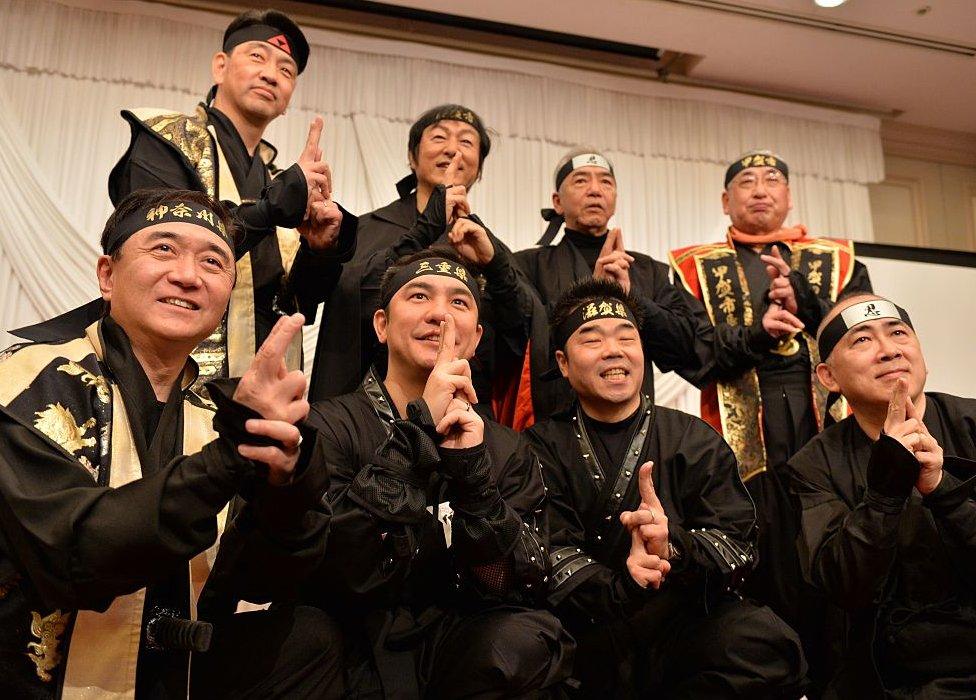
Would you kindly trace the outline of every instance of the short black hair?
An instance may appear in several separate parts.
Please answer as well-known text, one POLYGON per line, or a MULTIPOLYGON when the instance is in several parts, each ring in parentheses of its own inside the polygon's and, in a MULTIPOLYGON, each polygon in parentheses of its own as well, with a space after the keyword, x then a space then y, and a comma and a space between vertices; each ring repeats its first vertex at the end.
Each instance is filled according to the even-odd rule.
POLYGON ((408 137, 408 151, 416 162, 418 157, 419 145, 425 129, 445 119, 451 119, 449 115, 453 113, 471 115, 471 125, 477 132, 479 136, 479 154, 478 175, 480 179, 483 169, 483 164, 491 149, 491 139, 488 131, 479 115, 465 106, 458 104, 444 104, 432 108, 422 113, 411 126, 408 137))
MULTIPOLYGON (((108 254, 107 244, 113 237, 118 224, 136 210, 145 209, 182 202, 190 202, 211 209, 220 219, 227 233, 228 238, 236 243, 239 235, 239 228, 232 214, 222 203, 201 192, 193 190, 163 189, 140 189, 131 193, 121 200, 106 222, 100 240, 103 253, 108 254)), ((114 259, 118 259, 121 253, 121 247, 111 253, 114 259)))
POLYGON ((391 286, 396 275, 403 267, 425 259, 442 258, 467 268, 477 278, 479 290, 484 292, 485 282, 481 267, 464 259, 453 247, 445 245, 436 245, 405 255, 400 258, 384 272, 380 282, 380 299, 386 299, 391 291, 391 286))
POLYGON ((617 282, 607 279, 590 278, 575 283, 559 297, 550 315, 549 322, 550 336, 577 309, 583 304, 602 299, 611 298, 623 303, 633 315, 636 321, 638 329, 642 327, 644 319, 642 308, 636 296, 626 292, 617 282))

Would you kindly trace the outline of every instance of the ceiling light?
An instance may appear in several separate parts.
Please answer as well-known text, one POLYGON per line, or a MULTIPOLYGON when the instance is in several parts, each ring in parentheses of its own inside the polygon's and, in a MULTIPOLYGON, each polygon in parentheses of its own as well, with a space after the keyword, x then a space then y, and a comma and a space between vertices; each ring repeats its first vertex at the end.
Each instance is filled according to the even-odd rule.
POLYGON ((831 8, 839 6, 843 4, 847 0, 814 0, 815 4, 818 6, 826 8, 831 8))

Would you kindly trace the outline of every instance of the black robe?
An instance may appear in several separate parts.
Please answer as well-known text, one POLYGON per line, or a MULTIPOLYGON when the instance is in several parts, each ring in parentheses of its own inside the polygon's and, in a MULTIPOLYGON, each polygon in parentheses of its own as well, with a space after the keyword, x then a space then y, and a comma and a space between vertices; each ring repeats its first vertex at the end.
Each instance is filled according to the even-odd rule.
MULTIPOLYGON (((507 671, 528 663, 544 688, 568 674, 565 658, 569 644, 555 620, 531 608, 544 599, 548 580, 547 533, 542 508, 545 493, 539 463, 516 432, 486 420, 484 444, 463 451, 439 448, 422 419, 400 419, 382 383, 371 370, 357 392, 314 404, 308 421, 322 436, 311 467, 330 471, 331 481, 328 497, 335 516, 325 560, 308 588, 308 597, 340 621, 349 658, 349 690, 380 692, 387 697, 415 697, 418 691, 431 691, 440 655, 462 653, 441 644, 462 618, 508 611, 531 619, 532 634, 548 641, 546 659, 537 662, 535 653, 506 665, 507 671), (481 475, 477 494, 450 476, 458 466, 481 475), (376 675, 363 670, 375 663, 376 675)), ((477 667, 505 665, 495 651, 486 650, 477 667)), ((457 672, 473 674, 468 682, 480 682, 475 669, 460 663, 457 672)), ((468 637, 463 646, 479 649, 478 637, 468 637)))
MULTIPOLYGON (((701 305, 682 287, 672 283, 669 266, 639 252, 628 251, 635 259, 630 268, 631 292, 639 299, 645 319, 641 334, 645 357, 644 391, 653 397, 653 362, 663 373, 682 368, 692 373, 701 369, 702 342, 710 338, 711 325, 708 319, 695 314, 695 308, 701 305)), ((594 237, 567 229, 559 244, 532 248, 516 252, 515 258, 537 293, 543 309, 541 316, 532 320, 532 344, 533 405, 536 422, 544 420, 554 413, 568 409, 575 398, 567 381, 562 378, 545 381, 536 381, 539 375, 555 363, 550 353, 547 317, 561 295, 576 282, 591 278, 597 258, 607 235, 594 237)))
MULTIPOLYGON (((108 317, 95 330, 99 344, 89 343, 90 353, 77 361, 65 359, 60 349, 80 347, 84 339, 52 344, 22 344, 6 351, 0 375, 14 385, 29 379, 23 372, 37 372, 27 388, 0 409, 0 435, 5 448, 0 454, 0 696, 58 698, 67 664, 72 632, 78 610, 106 611, 116 598, 147 588, 135 681, 139 697, 175 697, 186 692, 188 651, 150 649, 145 636, 147 617, 159 608, 171 610, 177 617, 190 618, 189 561, 213 545, 219 533, 218 514, 236 494, 248 493, 249 503, 239 502, 236 517, 228 518, 220 550, 200 602, 200 618, 208 620, 207 601, 232 610, 239 597, 264 603, 292 589, 281 570, 298 574, 315 566, 323 554, 330 515, 319 500, 328 478, 316 472, 301 472, 292 486, 273 489, 256 480, 253 463, 240 457, 233 438, 218 434, 198 452, 182 457, 184 421, 208 418, 199 430, 210 431, 211 412, 186 390, 195 375, 190 370, 161 407, 122 329, 108 317), (141 476, 117 488, 111 487, 113 456, 128 457, 114 441, 119 413, 127 419, 141 476), (68 619, 69 626, 47 639, 31 630, 32 612, 54 624, 68 619), (53 663, 30 662, 29 650, 53 663), (111 398, 113 386, 121 393, 121 406, 111 398), (21 362, 20 352, 42 359, 21 362), (198 407, 189 419, 187 402, 198 407), (46 670, 51 680, 42 680, 40 670, 46 670), (55 419, 70 429, 57 430, 55 419), (33 641, 46 651, 27 646, 33 641)), ((215 417, 218 425, 239 427, 242 415, 234 402, 226 402, 215 417)), ((307 429, 306 461, 316 434, 307 429)))
MULTIPOLYGON (((320 400, 354 391, 372 365, 376 365, 382 376, 386 361, 385 347, 376 340, 372 317, 380 305, 380 282, 386 269, 400 257, 437 244, 447 244, 443 187, 437 187, 421 216, 416 211, 416 194, 412 193, 382 208, 361 216, 357 238, 362 241, 353 260, 342 273, 337 291, 326 310, 319 335, 309 394, 311 401, 320 400)), ((481 407, 490 413, 492 399, 499 393, 496 384, 520 370, 534 304, 532 292, 515 265, 512 253, 504 243, 489 232, 496 254, 483 271, 486 283, 479 312, 483 335, 472 361, 472 379, 481 407)), ((483 226, 476 216, 471 217, 483 226)))
MULTIPOLYGON (((307 187, 303 173, 297 163, 282 172, 272 162, 278 152, 263 140, 253 155, 249 154, 240 136, 228 118, 215 108, 204 107, 208 123, 213 126, 242 203, 223 201, 243 228, 243 234, 236 243, 235 258, 250 252, 253 279, 255 326, 254 351, 259 348, 282 312, 290 313, 298 311, 304 314, 307 324, 314 324, 318 305, 329 300, 338 281, 343 265, 355 253, 357 218, 343 210, 343 220, 336 248, 325 251, 312 250, 303 236, 288 274, 275 234, 276 227, 295 228, 304 220, 307 203, 307 187)), ((129 148, 112 170, 108 184, 111 201, 116 205, 127 195, 139 189, 154 188, 208 191, 199 173, 179 150, 129 112, 122 112, 133 130, 129 148)), ((215 198, 221 199, 218 182, 215 198)))
MULTIPOLYGON (((777 342, 762 328, 761 319, 769 304, 767 294, 770 282, 760 255, 770 253, 773 243, 758 251, 747 245, 735 244, 735 251, 746 278, 753 315, 752 326, 737 326, 721 323, 713 327, 707 340, 699 345, 700 368, 690 371, 679 369, 678 373, 701 389, 714 382, 734 380, 754 368, 757 372, 762 406, 761 416, 767 469, 747 480, 747 486, 756 504, 758 523, 758 560, 755 572, 743 590, 745 594, 769 606, 798 631, 804 642, 814 682, 821 683, 822 656, 827 653, 820 638, 822 633, 823 600, 804 583, 794 545, 799 528, 799 511, 789 493, 788 477, 784 473, 786 461, 819 431, 812 396, 811 359, 806 342, 799 342, 797 354, 785 356, 770 352, 777 342)), ((797 299, 798 317, 813 334, 832 303, 818 294, 801 272, 794 270, 789 277, 797 299)), ((867 267, 855 260, 851 277, 842 293, 872 292, 867 267)), ((701 322, 711 323, 704 305, 696 300, 695 313, 701 322)), ((778 248, 788 264, 791 259, 790 249, 781 244, 778 248)))
POLYGON ((623 440, 608 432, 600 436, 578 405, 530 428, 525 434, 542 462, 547 488, 553 587, 548 600, 572 633, 581 635, 577 669, 587 694, 620 697, 637 692, 705 693, 714 698, 715 688, 695 676, 717 676, 725 680, 716 687, 753 697, 759 689, 795 684, 803 674, 802 654, 793 633, 766 608, 757 608, 736 599, 735 594, 753 565, 755 546, 755 509, 740 478, 732 450, 712 428, 699 419, 678 411, 654 405, 646 395, 623 440), (670 540, 681 553, 660 591, 640 588, 625 568, 632 537, 619 521, 619 513, 639 506, 638 469, 648 459, 654 462, 652 482, 667 515, 670 540), (739 648, 745 662, 727 658, 722 647, 739 648), (634 649, 645 654, 643 661, 633 659, 634 649), (722 641, 716 647, 704 641, 712 638, 722 641), (609 454, 620 455, 616 461, 607 462, 609 454), (751 635, 765 637, 760 644, 751 635))
POLYGON ((873 443, 852 416, 822 431, 788 462, 793 488, 802 505, 802 528, 798 544, 804 573, 844 614, 835 611, 832 627, 835 674, 828 697, 868 697, 881 695, 876 669, 887 692, 899 697, 960 697, 976 695, 976 529, 976 400, 927 392, 924 424, 944 450, 943 478, 936 490, 924 498, 915 489, 905 501, 883 496, 866 487, 867 466, 872 459, 914 461, 913 457, 890 437, 873 443))

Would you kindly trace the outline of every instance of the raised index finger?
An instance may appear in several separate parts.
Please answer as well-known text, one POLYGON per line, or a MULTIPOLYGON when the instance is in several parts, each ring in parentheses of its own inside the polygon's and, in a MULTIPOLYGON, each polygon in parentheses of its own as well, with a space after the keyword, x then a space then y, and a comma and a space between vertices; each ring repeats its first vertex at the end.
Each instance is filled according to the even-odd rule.
POLYGON ((890 424, 898 424, 905 421, 906 416, 907 382, 903 376, 896 379, 896 380, 889 403, 886 423, 886 427, 890 424))
POLYGON ((303 154, 314 160, 320 159, 320 154, 319 143, 324 124, 321 116, 316 116, 310 126, 308 135, 303 154), (319 158, 315 157, 319 154, 319 158))
POLYGON ((650 461, 643 464, 640 468, 638 478, 639 491, 641 498, 642 504, 659 509, 663 512, 660 502, 656 494, 653 484, 652 476, 653 462, 650 461))
POLYGON ((445 320, 442 322, 440 344, 436 360, 436 364, 440 365, 455 360, 457 356, 455 347, 456 339, 455 323, 452 314, 445 314, 445 320))
POLYGON ((459 183, 456 182, 458 170, 461 162, 461 152, 457 151, 445 171, 445 177, 444 184, 449 187, 459 183))
POLYGON ((622 233, 620 228, 616 227, 610 231, 609 237, 612 237, 613 244, 612 250, 617 251, 625 251, 625 250, 622 238, 622 233))
POLYGON ((288 347, 293 338, 301 329, 304 322, 304 316, 300 314, 294 314, 279 319, 257 352, 251 366, 271 376, 276 376, 283 360, 288 347))

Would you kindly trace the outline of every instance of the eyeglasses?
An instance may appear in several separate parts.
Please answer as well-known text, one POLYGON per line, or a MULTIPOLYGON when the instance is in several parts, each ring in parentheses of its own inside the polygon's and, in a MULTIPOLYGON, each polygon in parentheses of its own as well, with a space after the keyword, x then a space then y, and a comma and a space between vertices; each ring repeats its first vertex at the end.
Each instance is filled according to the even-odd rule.
MULTIPOLYGON (((779 170, 770 170, 762 175, 761 179, 765 187, 770 188, 776 188, 784 186, 788 183, 787 179, 779 170)), ((732 185, 738 189, 749 191, 755 190, 761 178, 753 173, 748 173, 733 181, 732 185)))

